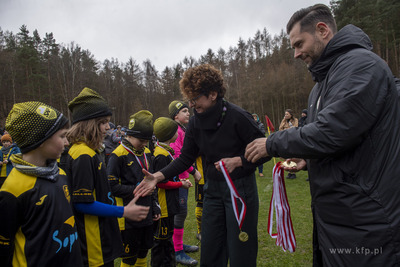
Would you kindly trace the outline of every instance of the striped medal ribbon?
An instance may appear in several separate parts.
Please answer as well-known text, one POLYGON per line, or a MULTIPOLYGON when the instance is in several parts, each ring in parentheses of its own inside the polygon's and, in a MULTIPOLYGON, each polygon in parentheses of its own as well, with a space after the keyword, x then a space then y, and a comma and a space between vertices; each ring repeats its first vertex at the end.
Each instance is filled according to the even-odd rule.
POLYGON ((273 190, 271 198, 269 210, 268 227, 268 232, 272 238, 276 238, 276 245, 281 246, 284 251, 289 250, 290 252, 294 252, 296 247, 296 241, 291 218, 290 213, 290 208, 287 197, 284 179, 284 170, 280 167, 281 162, 278 162, 273 169, 273 190), (276 213, 276 225, 277 233, 273 233, 273 222, 274 208, 276 213))
POLYGON ((230 192, 232 203, 233 208, 236 219, 237 220, 240 232, 239 235, 239 240, 243 242, 244 242, 248 241, 248 237, 249 238, 247 233, 241 230, 244 220, 246 213, 247 206, 246 205, 244 201, 239 194, 227 170, 223 161, 220 161, 219 164, 228 186, 230 190, 230 192), (239 199, 242 204, 240 215, 239 214, 237 199, 239 199))
POLYGON ((130 149, 121 142, 121 145, 130 153, 135 156, 135 157, 137 161, 141 167, 143 169, 144 169, 148 170, 149 168, 149 164, 147 159, 146 154, 147 153, 143 152, 144 157, 144 161, 145 165, 142 164, 142 163, 136 154, 130 149))

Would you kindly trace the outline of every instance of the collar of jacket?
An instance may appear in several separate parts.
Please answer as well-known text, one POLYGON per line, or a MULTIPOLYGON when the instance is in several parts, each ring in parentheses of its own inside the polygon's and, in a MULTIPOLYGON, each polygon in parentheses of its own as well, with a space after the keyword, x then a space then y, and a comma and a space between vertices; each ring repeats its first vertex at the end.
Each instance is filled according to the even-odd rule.
POLYGON ((206 111, 202 113, 197 113, 195 109, 194 112, 194 127, 206 130, 214 130, 218 128, 218 123, 222 115, 222 109, 223 107, 222 102, 222 98, 218 98, 216 104, 212 107, 211 107, 206 111))
POLYGON ((313 80, 317 82, 320 82, 324 80, 331 67, 336 60, 341 56, 351 50, 358 48, 363 48, 368 50, 372 50, 372 45, 371 41, 367 35, 359 28, 355 26, 350 24, 342 28, 329 42, 325 48, 319 59, 314 62, 309 68, 310 73, 311 72, 313 80))

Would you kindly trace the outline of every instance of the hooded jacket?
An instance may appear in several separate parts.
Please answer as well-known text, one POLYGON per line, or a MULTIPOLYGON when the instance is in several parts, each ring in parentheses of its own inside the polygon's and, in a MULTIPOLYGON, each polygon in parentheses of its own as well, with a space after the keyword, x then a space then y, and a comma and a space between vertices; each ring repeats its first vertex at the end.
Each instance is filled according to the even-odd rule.
POLYGON ((392 73, 385 62, 372 52, 371 41, 363 31, 352 25, 347 25, 333 37, 325 48, 321 56, 309 69, 316 83, 310 94, 308 102, 308 124, 300 128, 293 128, 272 134, 265 143, 270 156, 307 158, 314 223, 314 266, 391 266, 399 264, 400 240, 400 125, 400 109, 398 95, 392 73))
MULTIPOLYGON (((12 144, 8 149, 7 159, 8 162, 6 166, 6 175, 8 176, 12 169, 13 169, 13 165, 10 159, 11 155, 21 153, 20 149, 19 148, 16 144, 12 144)), ((4 148, 0 149, 0 160, 3 161, 3 155, 6 150, 7 152, 7 148, 3 147, 4 148)), ((0 168, 1 170, 1 165, 0 168)))

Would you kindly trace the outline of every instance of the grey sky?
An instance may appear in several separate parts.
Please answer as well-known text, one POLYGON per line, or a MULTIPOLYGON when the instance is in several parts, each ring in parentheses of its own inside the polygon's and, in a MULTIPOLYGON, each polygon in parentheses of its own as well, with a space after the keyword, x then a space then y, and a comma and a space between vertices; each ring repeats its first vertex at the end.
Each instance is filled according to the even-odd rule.
POLYGON ((42 38, 47 33, 53 32, 55 40, 59 43, 68 44, 73 41, 84 49, 88 49, 97 60, 116 58, 121 62, 126 62, 131 56, 139 64, 149 58, 160 72, 167 66, 171 67, 181 61, 186 56, 191 56, 196 59, 210 48, 215 52, 220 48, 227 50, 231 46, 235 46, 240 37, 245 40, 254 36, 257 30, 261 30, 265 27, 272 36, 284 29, 289 18, 298 9, 318 3, 330 4, 328 0, 195 0, 0 0, 0 26, 3 31, 9 30, 15 34, 19 32, 20 25, 26 24, 31 34, 36 28, 42 38))

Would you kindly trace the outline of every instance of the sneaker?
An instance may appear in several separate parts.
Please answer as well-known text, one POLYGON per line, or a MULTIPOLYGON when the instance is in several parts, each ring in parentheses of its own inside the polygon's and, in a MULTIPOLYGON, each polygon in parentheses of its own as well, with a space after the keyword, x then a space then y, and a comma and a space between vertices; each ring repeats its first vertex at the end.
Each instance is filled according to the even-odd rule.
POLYGON ((194 245, 192 246, 183 244, 183 249, 185 253, 197 252, 199 249, 199 247, 194 245))
POLYGON ((181 251, 175 252, 176 260, 176 262, 181 264, 183 265, 190 266, 194 266, 198 264, 198 261, 192 258, 185 253, 184 250, 179 250, 181 251))
POLYGON ((196 237, 200 242, 201 240, 201 233, 197 233, 196 236, 196 237))
POLYGON ((261 177, 264 177, 263 173, 259 173, 260 178, 261 177))

